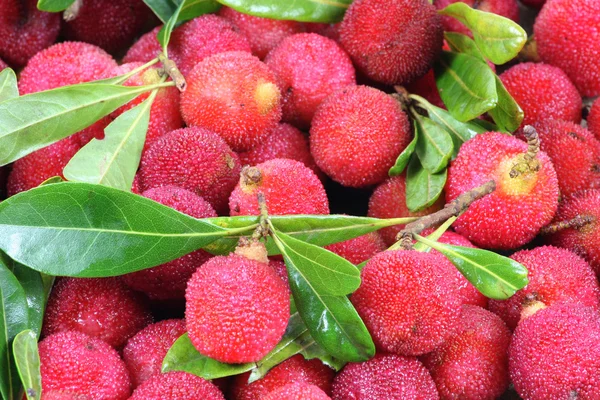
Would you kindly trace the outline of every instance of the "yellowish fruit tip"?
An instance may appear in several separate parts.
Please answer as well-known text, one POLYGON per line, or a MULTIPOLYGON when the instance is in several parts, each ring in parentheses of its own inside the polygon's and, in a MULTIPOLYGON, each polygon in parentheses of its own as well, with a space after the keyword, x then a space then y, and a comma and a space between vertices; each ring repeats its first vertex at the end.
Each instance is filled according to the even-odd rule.
POLYGON ((274 83, 270 82, 260 82, 256 87, 254 97, 258 110, 261 115, 264 115, 268 113, 279 104, 280 98, 280 92, 278 88, 274 83))

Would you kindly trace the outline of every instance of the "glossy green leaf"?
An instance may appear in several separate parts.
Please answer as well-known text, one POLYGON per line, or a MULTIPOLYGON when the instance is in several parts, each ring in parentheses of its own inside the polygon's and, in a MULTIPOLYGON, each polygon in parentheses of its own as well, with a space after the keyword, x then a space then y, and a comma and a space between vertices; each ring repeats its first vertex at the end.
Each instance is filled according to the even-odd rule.
POLYGON ((57 276, 102 277, 119 275, 158 265, 198 249, 223 236, 252 231, 256 224, 234 230, 227 230, 204 220, 195 219, 148 199, 131 193, 100 185, 66 182, 42 186, 16 195, 0 203, 0 247, 13 259, 38 271, 57 276))
POLYGON ((45 293, 45 286, 41 274, 17 262, 12 262, 12 271, 22 287, 25 293, 28 309, 28 327, 39 337, 41 330, 46 303, 47 297, 45 293))
POLYGON ((149 7, 160 20, 163 24, 166 23, 173 14, 177 8, 176 4, 170 0, 143 0, 145 4, 149 7))
POLYGON ((495 75, 496 87, 498 95, 498 105, 493 109, 488 112, 493 119, 499 129, 506 132, 513 132, 518 129, 522 122, 524 117, 524 112, 507 90, 499 78, 495 75))
POLYGON ((217 11, 221 5, 214 0, 174 0, 177 5, 172 14, 166 22, 159 32, 157 37, 159 42, 163 48, 163 50, 167 55, 167 47, 172 33, 175 27, 181 23, 201 15, 217 11))
POLYGON ((158 33, 157 38, 159 42, 163 49, 164 55, 168 55, 168 46, 173 31, 178 21, 178 19, 185 2, 185 0, 178 4, 178 5, 174 12, 168 20, 163 26, 158 33))
POLYGON ((484 56, 481 52, 474 40, 468 36, 457 32, 444 32, 444 37, 446 41, 450 47, 452 51, 463 53, 476 57, 482 60, 482 61, 486 61, 484 56))
POLYGON ((65 167, 63 173, 68 180, 89 183, 100 184, 127 191, 131 190, 134 178, 138 168, 149 122, 151 106, 157 91, 153 91, 150 97, 138 105, 120 115, 105 128, 105 138, 101 140, 94 138, 80 150, 74 156, 65 167))
POLYGON ((41 183, 39 186, 52 184, 64 182, 63 178, 59 176, 56 176, 49 178, 41 183))
POLYGON ((6 69, 0 71, 0 102, 16 98, 20 95, 19 94, 16 75, 13 70, 9 68, 4 68, 6 69))
POLYGON ((279 239, 280 244, 287 257, 294 266, 305 279, 309 280, 316 290, 335 295, 347 295, 353 293, 360 285, 360 273, 354 265, 342 257, 330 251, 323 248, 294 238, 288 235, 280 234, 279 239))
POLYGON ((322 290, 294 264, 283 241, 289 242, 290 237, 278 231, 271 225, 274 239, 284 258, 288 272, 290 286, 297 309, 315 341, 328 353, 343 361, 358 362, 367 360, 375 354, 375 346, 368 331, 352 304, 346 296, 331 295, 328 291, 322 290))
POLYGON ((453 144, 451 136, 443 127, 427 117, 418 116, 415 112, 415 120, 418 133, 418 139, 415 151, 423 167, 433 174, 438 173, 447 166, 453 151, 453 144))
POLYGON ((167 83, 159 85, 143 86, 122 86, 103 84, 88 83, 58 88, 47 91, 25 95, 0 103, 0 149, 0 165, 4 165, 16 160, 30 153, 53 143, 85 128, 129 101, 141 94, 157 87, 172 86, 167 83))
POLYGON ((421 166, 418 158, 413 157, 408 165, 406 183, 406 204, 410 211, 415 212, 433 205, 440 196, 445 184, 447 176, 447 170, 445 169, 438 173, 434 174, 429 173, 426 169, 421 166))
POLYGON ((226 364, 207 357, 199 353, 193 345, 190 340, 187 333, 176 340, 165 356, 162 365, 162 372, 177 371, 182 371, 187 372, 205 379, 215 379, 240 374, 249 371, 257 365, 255 363, 235 364, 226 364))
POLYGON ((495 75, 486 63, 470 55, 444 51, 434 66, 434 73, 440 96, 452 116, 458 120, 464 122, 471 120, 483 114, 496 106, 498 101, 495 82, 495 75))
POLYGON ((387 174, 392 177, 400 175, 405 169, 408 164, 411 156, 415 150, 419 137, 417 125, 416 121, 413 121, 413 127, 414 137, 408 145, 397 158, 395 163, 393 167, 391 167, 387 174))
POLYGON ((417 236, 417 240, 425 244, 438 251, 448 258, 467 279, 485 296, 494 299, 502 300, 507 299, 513 295, 516 291, 521 289, 528 284, 527 269, 519 263, 511 259, 490 251, 476 248, 469 248, 456 246, 435 242, 421 236, 417 236))
POLYGON ((511 20, 496 14, 474 9, 461 2, 456 2, 439 11, 440 14, 454 17, 470 29, 477 45, 485 57, 490 60, 495 64, 503 64, 514 58, 524 46, 527 40, 527 34, 518 24, 511 20))
MULTIPOLYGON (((438 241, 445 232, 447 231, 457 218, 458 217, 452 217, 447 220, 430 234, 426 238, 432 241, 438 241)), ((422 252, 430 252, 431 248, 423 243, 418 242, 413 245, 414 250, 422 252)), ((399 241, 387 250, 395 250, 400 248, 399 241), (397 245, 397 248, 391 248, 397 245)))
POLYGON ((13 355, 20 379, 26 396, 28 400, 40 400, 42 392, 42 385, 40 367, 40 359, 38 349, 37 337, 36 333, 31 330, 26 330, 19 333, 15 338, 13 342, 13 355))
POLYGON ((493 123, 483 119, 478 119, 471 120, 469 123, 482 129, 486 132, 497 131, 499 131, 497 126, 493 123))
POLYGON ((38 0, 37 5, 37 9, 48 12, 58 12, 63 11, 69 7, 76 0, 38 0))
POLYGON ((219 0, 220 3, 243 13, 267 18, 283 20, 292 20, 306 22, 310 22, 333 23, 341 21, 347 8, 351 5, 352 0, 289 0, 285 1, 277 0, 219 0))

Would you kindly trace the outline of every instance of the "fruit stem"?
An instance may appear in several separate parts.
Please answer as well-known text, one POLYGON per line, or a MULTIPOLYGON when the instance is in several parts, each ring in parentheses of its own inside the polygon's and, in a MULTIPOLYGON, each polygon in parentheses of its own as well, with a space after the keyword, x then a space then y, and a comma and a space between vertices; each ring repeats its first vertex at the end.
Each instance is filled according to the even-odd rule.
POLYGON ((396 85, 393 89, 397 92, 390 95, 392 97, 400 103, 402 110, 406 111, 410 106, 411 102, 410 95, 408 91, 402 86, 396 85))
POLYGON ((566 229, 579 229, 591 223, 595 222, 595 217, 591 215, 579 215, 574 218, 570 220, 566 221, 562 221, 555 223, 549 225, 541 229, 540 234, 545 235, 553 234, 566 229))
POLYGON ((442 223, 453 216, 458 216, 464 212, 473 202, 493 192, 496 188, 496 184, 494 180, 490 180, 484 184, 462 194, 452 201, 446 204, 444 208, 434 213, 424 216, 416 221, 406 225, 404 229, 399 233, 397 237, 401 242, 400 247, 405 250, 411 250, 413 246, 413 237, 424 230, 442 223))
POLYGON ((63 13, 63 17, 64 21, 68 22, 74 20, 78 15, 80 11, 83 4, 83 0, 75 0, 63 13))
POLYGON ((175 86, 182 92, 186 90, 187 84, 185 78, 178 68, 176 64, 173 60, 168 59, 162 52, 158 57, 159 61, 163 64, 163 71, 175 82, 175 86))
POLYGON ((515 178, 526 172, 535 172, 540 169, 541 165, 536 157, 540 149, 540 143, 539 136, 535 128, 530 125, 526 125, 523 129, 523 134, 527 140, 528 148, 527 153, 523 156, 524 162, 519 162, 514 165, 509 174, 510 178, 515 178))
POLYGON ((263 237, 267 237, 270 233, 269 224, 268 220, 269 218, 265 197, 263 193, 259 192, 257 196, 260 213, 259 224, 255 230, 252 235, 252 240, 257 240, 263 237))

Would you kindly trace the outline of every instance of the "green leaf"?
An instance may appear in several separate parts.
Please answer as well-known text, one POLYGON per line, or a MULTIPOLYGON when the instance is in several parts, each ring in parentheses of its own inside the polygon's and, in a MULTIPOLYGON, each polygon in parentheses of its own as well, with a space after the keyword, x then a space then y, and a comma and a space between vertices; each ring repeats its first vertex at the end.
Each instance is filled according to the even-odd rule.
POLYGON ((508 132, 513 132, 518 129, 522 122, 524 117, 524 112, 507 90, 498 76, 495 76, 496 86, 496 90, 498 94, 498 105, 488 112, 500 130, 508 132))
POLYGON ((292 20, 306 22, 310 22, 333 23, 341 21, 346 10, 352 2, 352 0, 291 0, 287 1, 275 0, 219 0, 219 2, 240 12, 256 16, 274 19, 285 20, 292 20))
POLYGON ((469 281, 485 296, 493 299, 502 300, 507 299, 528 284, 527 269, 519 263, 511 259, 487 250, 462 247, 439 243, 417 235, 417 240, 438 251, 448 258, 469 281))
POLYGON ((413 121, 413 127, 414 137, 408 145, 397 158, 394 166, 389 169, 388 175, 392 177, 400 175, 404 170, 408 164, 411 156, 415 150, 417 143, 419 139, 418 130, 416 121, 413 121))
POLYGON ((413 157, 408 166, 406 182, 406 202, 407 206, 412 213, 426 208, 434 204, 441 194, 445 184, 447 176, 447 168, 438 173, 434 174, 429 173, 426 169, 422 167, 417 157, 413 157))
POLYGON ((42 391, 42 387, 40 367, 40 360, 38 350, 37 337, 36 333, 31 330, 26 330, 19 333, 15 338, 13 342, 13 353, 15 362, 26 396, 28 400, 40 400, 42 391))
POLYGON ((454 17, 470 29, 477 45, 485 57, 490 60, 495 64, 503 64, 514 58, 524 46, 527 40, 527 34, 518 24, 504 17, 495 14, 474 9, 461 2, 456 2, 439 11, 440 14, 454 17))
POLYGON ((159 32, 157 37, 159 42, 163 48, 163 52, 167 55, 167 48, 173 29, 181 23, 201 15, 217 11, 222 6, 214 0, 175 0, 177 4, 177 7, 169 18, 159 32))
POLYGON ((139 165, 150 117, 150 110, 157 91, 153 91, 150 97, 138 105, 123 113, 107 126, 105 130, 105 138, 101 140, 95 138, 76 153, 63 170, 65 178, 72 181, 100 184, 127 191, 131 190, 132 184, 139 165))
POLYGON ((240 374, 249 371, 257 365, 255 363, 237 364, 226 364, 207 357, 199 353, 193 345, 190 340, 187 333, 178 338, 167 353, 162 364, 162 372, 177 371, 182 371, 187 372, 205 379, 215 379, 240 374))
POLYGON ((287 251, 284 241, 289 243, 290 237, 276 230, 271 224, 272 235, 285 260, 288 272, 289 281, 296 307, 315 341, 328 353, 343 361, 354 362, 366 361, 375 354, 375 346, 369 333, 352 304, 346 296, 335 296, 326 291, 322 290, 306 276, 302 272, 294 263, 287 251))
POLYGON ((170 0, 143 0, 145 4, 149 7, 160 20, 163 24, 166 23, 173 14, 177 8, 177 5, 170 0))
POLYGON ((6 69, 0 71, 0 102, 1 102, 19 97, 19 93, 17 83, 17 79, 15 74, 13 70, 9 68, 4 68, 6 69))
POLYGON ((58 12, 63 11, 69 7, 76 0, 38 0, 37 7, 39 10, 49 12, 58 12))
POLYGON ((64 182, 64 180, 59 176, 53 176, 55 177, 51 177, 42 182, 39 186, 52 184, 64 182))
POLYGON ((328 293, 334 295, 347 295, 353 293, 360 285, 360 272, 354 265, 345 259, 334 253, 321 247, 301 241, 283 233, 279 233, 280 250, 287 256, 286 260, 288 259, 305 279, 309 280, 316 290, 328 293))
POLYGON ((24 291, 28 307, 28 327, 39 337, 41 330, 46 303, 47 298, 45 291, 44 283, 40 273, 29 268, 17 262, 13 262, 12 272, 20 283, 24 291))
POLYGON ((179 257, 202 247, 222 236, 244 232, 251 232, 257 224, 234 230, 227 230, 204 220, 195 219, 141 196, 100 185, 68 182, 42 186, 16 195, 0 203, 0 247, 13 259, 35 270, 56 276, 97 277, 115 276, 155 266, 179 257))
POLYGON ((444 51, 434 66, 434 73, 439 92, 444 103, 453 117, 463 122, 473 119, 495 107, 498 102, 498 97, 496 92, 495 75, 486 63, 472 56, 466 54, 449 52, 444 51))
POLYGON ((416 125, 418 132, 418 139, 416 149, 416 153, 423 167, 433 174, 437 173, 446 167, 453 151, 453 143, 450 134, 441 126, 429 118, 420 116, 414 113, 416 125))
POLYGON ((156 88, 172 85, 168 83, 148 86, 134 86, 130 87, 105 84, 86 83, 25 95, 0 103, 0 146, 3 150, 0 154, 0 165, 5 165, 18 159, 34 151, 47 146, 85 128, 134 98, 140 94, 156 88))
POLYGON ((476 57, 483 61, 487 61, 484 56, 479 49, 475 41, 466 35, 460 33, 454 32, 444 32, 444 37, 446 41, 452 50, 456 52, 463 53, 476 57))
MULTIPOLYGON (((456 221, 457 217, 453 216, 448 219, 433 232, 427 236, 427 239, 437 242, 444 233, 449 229, 452 224, 456 221)), ((416 251, 424 252, 428 252, 432 249, 430 247, 418 241, 413 247, 416 251)), ((400 241, 391 246, 394 247, 398 247, 393 249, 393 250, 400 249, 400 241)), ((392 248, 387 249, 392 250, 392 248)))

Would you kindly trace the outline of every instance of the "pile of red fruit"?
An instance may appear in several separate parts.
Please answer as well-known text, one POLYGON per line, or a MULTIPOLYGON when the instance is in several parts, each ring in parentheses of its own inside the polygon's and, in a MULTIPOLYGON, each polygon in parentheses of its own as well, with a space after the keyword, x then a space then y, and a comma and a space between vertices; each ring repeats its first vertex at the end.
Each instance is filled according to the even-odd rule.
MULTIPOLYGON (((420 216, 440 210, 444 204, 489 181, 495 181, 495 191, 472 204, 438 240, 443 243, 501 251, 528 268, 529 284, 507 300, 488 300, 438 251, 387 250, 404 226, 395 226, 326 247, 356 265, 369 260, 361 273, 361 286, 349 298, 374 339, 378 354, 366 362, 349 363, 337 373, 318 359, 307 360, 299 353, 271 369, 263 378, 248 384, 249 373, 211 381, 186 372, 161 373, 162 360, 175 341, 186 332, 198 353, 224 363, 258 363, 283 337, 290 314, 290 291, 285 264, 254 242, 241 242, 235 253, 216 257, 202 249, 157 267, 111 278, 59 278, 53 287, 46 310, 39 349, 44 400, 313 399, 497 399, 515 392, 523 399, 600 399, 600 154, 600 101, 589 101, 600 94, 600 0, 522 0, 527 6, 541 8, 532 27, 538 58, 499 67, 499 79, 524 111, 524 121, 514 136, 499 132, 482 132, 464 144, 450 163, 443 197, 426 209, 411 213, 406 205, 406 173, 390 178, 387 173, 413 138, 412 121, 393 87, 402 86, 443 108, 431 69, 444 47, 444 30, 472 34, 456 20, 436 12, 455 0, 354 0, 340 24, 331 25, 259 18, 225 7, 175 28, 167 52, 187 81, 185 92, 169 86, 159 90, 151 109, 149 126, 133 192, 196 218, 260 214, 259 193, 270 215, 328 214, 333 211, 362 212, 377 218, 420 216)), ((37 11, 36 0, 0 0, 0 70, 8 65, 17 71, 20 95, 121 75, 148 63, 160 53, 158 21, 142 0, 82 0, 76 16, 67 22, 59 14, 37 11)), ((52 176, 61 176, 69 160, 92 139, 102 139, 107 124, 148 97, 146 93, 80 132, 22 158, 0 171, 0 190, 9 197, 36 187, 52 176)), ((465 0, 469 5, 519 22, 518 0, 465 0)), ((124 85, 141 86, 159 82, 162 71, 153 67, 131 77, 124 85)))

